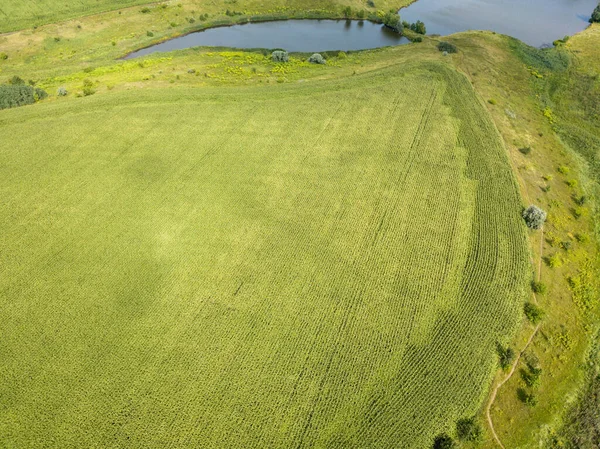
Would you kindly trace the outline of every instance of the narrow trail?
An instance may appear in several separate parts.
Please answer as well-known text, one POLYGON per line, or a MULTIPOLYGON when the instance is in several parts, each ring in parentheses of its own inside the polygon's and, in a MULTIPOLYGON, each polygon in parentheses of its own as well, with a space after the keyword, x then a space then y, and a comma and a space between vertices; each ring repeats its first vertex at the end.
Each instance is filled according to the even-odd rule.
MULTIPOLYGON (((540 328, 541 323, 537 324, 525 345, 519 353, 512 365, 511 369, 505 378, 499 383, 493 389, 485 411, 487 422, 495 441, 502 449, 506 449, 497 434, 495 430, 491 416, 491 408, 496 398, 498 391, 512 376, 516 370, 517 367, 522 356, 525 352, 540 328)), ((542 224, 541 230, 540 243, 540 252, 537 278, 539 283, 541 277, 542 260, 543 248, 543 234, 544 229, 542 224)), ((535 293, 532 292, 534 302, 537 303, 537 299, 535 293)))

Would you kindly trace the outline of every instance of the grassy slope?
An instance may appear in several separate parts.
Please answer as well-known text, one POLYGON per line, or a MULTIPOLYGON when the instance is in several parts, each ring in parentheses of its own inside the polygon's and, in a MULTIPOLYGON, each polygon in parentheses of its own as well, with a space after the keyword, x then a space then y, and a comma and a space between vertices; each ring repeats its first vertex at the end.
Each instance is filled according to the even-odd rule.
MULTIPOLYGON (((340 16, 341 9, 346 6, 367 11, 374 11, 374 8, 369 8, 365 1, 359 0, 271 0, 264 2, 257 0, 216 0, 208 2, 204 0, 179 0, 175 2, 154 2, 147 0, 79 0, 73 1, 49 0, 4 0, 0 8, 0 33, 24 29, 51 23, 56 23, 91 15, 131 7, 129 11, 125 10, 124 14, 137 13, 143 8, 135 5, 149 5, 153 10, 157 4, 162 4, 177 7, 179 11, 200 11, 213 15, 224 15, 226 10, 236 11, 248 16, 267 14, 280 15, 292 15, 309 11, 318 12, 331 17, 340 16)), ((380 0, 376 2, 378 9, 397 9, 410 3, 413 0, 380 0)), ((189 16, 194 18, 195 14, 190 12, 189 16)))
MULTIPOLYGON (((501 389, 492 410, 495 427, 506 447, 538 447, 551 445, 564 419, 578 397, 589 368, 586 358, 590 340, 594 338, 597 316, 581 307, 581 295, 570 289, 569 278, 582 277, 587 288, 595 289, 594 272, 588 261, 597 259, 597 246, 594 242, 593 193, 595 188, 591 168, 573 148, 565 145, 557 118, 552 121, 543 113, 547 106, 545 89, 556 77, 562 78, 569 56, 555 50, 538 53, 534 48, 528 50, 514 40, 489 33, 463 33, 451 39, 462 50, 455 60, 471 81, 476 91, 486 99, 495 99, 495 104, 486 105, 502 135, 525 202, 537 204, 549 211, 549 220, 545 227, 543 244, 540 249, 540 233, 531 233, 530 240, 536 272, 540 256, 559 254, 563 266, 552 268, 545 263, 541 265, 541 280, 548 285, 548 294, 536 298, 546 312, 546 318, 528 353, 539 357, 543 371, 540 386, 531 390, 522 380, 521 371, 527 369, 525 363, 520 363, 516 373, 501 389), (530 409, 519 401, 517 394, 519 387, 535 394, 539 405, 530 409), (590 197, 581 217, 577 218, 572 213, 577 206, 573 199, 583 193, 590 197), (587 243, 579 242, 575 237, 580 234, 586 234, 593 238, 587 243), (525 146, 532 146, 531 154, 524 155, 518 150, 525 146), (564 174, 557 171, 560 166, 569 167, 569 172, 564 174), (563 247, 563 242, 571 242, 571 247, 567 252, 563 247), (578 179, 578 185, 571 187, 566 182, 578 179)), ((513 344, 517 349, 522 347, 534 328, 525 322, 522 331, 513 344)), ((592 48, 596 28, 592 27, 573 39, 573 43, 581 39, 592 48)), ((497 447, 489 438, 484 447, 497 447)), ((577 115, 583 108, 575 107, 570 110, 577 115)), ((565 111, 564 107, 554 109, 554 114, 565 111)), ((499 372, 498 381, 506 374, 499 372)), ((582 63, 591 59, 581 57, 582 63)))
POLYGON ((505 339, 515 328, 529 269, 517 189, 497 133, 465 78, 442 64, 415 63, 332 81, 265 87, 203 90, 183 88, 122 92, 0 111, 4 139, 0 145, 1 239, 0 313, 5 324, 0 332, 1 400, 0 437, 16 446, 74 447, 115 444, 132 446, 255 447, 428 447, 438 430, 450 430, 458 417, 475 413, 485 394, 495 360, 495 341, 505 339))

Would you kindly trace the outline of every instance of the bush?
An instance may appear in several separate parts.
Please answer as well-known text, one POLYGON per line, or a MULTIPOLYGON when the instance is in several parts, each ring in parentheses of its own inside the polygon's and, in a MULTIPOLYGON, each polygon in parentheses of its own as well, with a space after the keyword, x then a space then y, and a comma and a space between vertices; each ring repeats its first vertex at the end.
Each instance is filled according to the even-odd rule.
POLYGON ((596 6, 593 12, 589 21, 591 22, 589 23, 600 23, 600 4, 596 6))
POLYGON ((352 16, 352 8, 349 6, 345 6, 342 11, 344 16, 344 17, 349 18, 352 16))
POLYGON ((475 420, 475 416, 471 418, 466 418, 460 419, 457 423, 456 430, 457 436, 460 440, 467 441, 480 441, 482 434, 482 430, 480 424, 475 420))
POLYGON ((320 64, 324 64, 327 62, 326 61, 321 54, 317 53, 311 55, 308 60, 311 63, 320 64))
POLYGON ((432 448, 435 449, 453 449, 457 446, 456 445, 454 441, 451 437, 446 434, 439 434, 435 439, 432 448))
POLYGON ((534 205, 530 205, 528 208, 523 211, 522 216, 525 221, 527 226, 531 229, 537 230, 541 228, 547 217, 547 213, 540 208, 534 205))
POLYGON ((546 257, 545 259, 546 263, 549 267, 554 268, 562 266, 562 261, 559 254, 555 253, 554 255, 546 257))
POLYGON ((39 100, 47 98, 47 94, 44 90, 23 84, 17 84, 13 85, 0 85, 0 109, 5 109, 34 103, 39 100))
POLYGON ((539 323, 543 318, 545 314, 543 310, 535 304, 530 302, 526 302, 524 306, 524 312, 527 318, 531 323, 535 325, 539 323))
POLYGON ((518 390, 517 388, 517 395, 520 400, 525 404, 530 407, 533 407, 537 405, 537 399, 533 393, 527 393, 523 388, 519 388, 518 390))
POLYGON ((521 376, 523 380, 528 387, 534 388, 539 386, 541 378, 541 374, 542 372, 541 368, 530 368, 527 370, 521 370, 521 376))
POLYGON ((419 43, 423 42, 423 38, 420 36, 418 36, 413 38, 410 40, 414 43, 419 43))
POLYGON ((519 148, 519 150, 522 154, 527 155, 531 152, 531 147, 529 146, 524 146, 526 147, 519 148))
POLYGON ((66 88, 64 87, 59 87, 57 94, 59 96, 67 96, 68 92, 66 88))
POLYGON ((531 286, 534 293, 544 295, 547 291, 547 287, 544 283, 536 281, 532 281, 531 286))
POLYGON ((145 7, 140 10, 141 13, 146 14, 151 12, 150 8, 146 7, 145 7))
POLYGON ((562 165, 557 168, 557 171, 562 174, 568 174, 570 170, 569 167, 562 165))
POLYGON ((372 8, 375 8, 376 6, 373 0, 367 0, 367 5, 372 8))
POLYGON ((505 370, 510 367, 515 358, 515 353, 513 349, 509 347, 503 347, 499 342, 496 347, 499 359, 499 363, 502 369, 505 370))
POLYGON ((366 11, 362 9, 356 12, 356 16, 360 19, 364 19, 366 16, 366 11))
POLYGON ((271 57, 272 61, 277 62, 288 62, 289 60, 289 56, 287 51, 275 50, 271 55, 271 57))
POLYGON ((488 99, 488 103, 492 105, 496 105, 497 103, 497 101, 495 99, 491 98, 492 99, 488 99))
POLYGON ((419 34, 424 35, 426 34, 426 29, 425 25, 422 21, 418 20, 417 21, 417 22, 410 25, 410 29, 415 32, 419 34))
POLYGON ((457 47, 454 45, 448 42, 443 41, 439 43, 437 47, 439 51, 444 51, 448 53, 457 53, 457 47))
POLYGON ((147 31, 146 35, 149 37, 153 37, 154 35, 155 34, 151 31, 147 31))
POLYGON ((4 60, 8 59, 8 55, 6 53, 2 52, 0 52, 0 60, 4 60))
POLYGON ((383 18, 383 24, 387 27, 399 33, 403 33, 403 26, 402 26, 399 14, 393 10, 391 10, 385 14, 383 18))
POLYGON ((11 85, 24 85, 25 83, 25 81, 21 78, 20 77, 15 75, 8 80, 8 84, 11 85))

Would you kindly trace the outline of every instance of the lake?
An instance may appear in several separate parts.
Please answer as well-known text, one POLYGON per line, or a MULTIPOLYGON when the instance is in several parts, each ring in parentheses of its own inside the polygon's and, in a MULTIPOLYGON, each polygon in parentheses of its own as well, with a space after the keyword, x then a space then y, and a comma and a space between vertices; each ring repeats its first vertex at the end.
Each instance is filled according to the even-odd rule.
MULTIPOLYGON (((576 33, 588 27, 588 20, 598 0, 419 0, 409 6, 400 10, 401 19, 410 22, 423 21, 427 28, 427 33, 445 35, 468 30, 489 30, 515 37, 530 45, 538 47, 551 45, 554 40, 576 33)), ((208 29, 172 39, 127 55, 124 60, 154 53, 200 46, 250 48, 281 48, 291 52, 314 52, 330 50, 357 50, 404 44, 409 41, 381 25, 366 21, 326 20, 289 20, 281 21, 253 23, 208 29)))

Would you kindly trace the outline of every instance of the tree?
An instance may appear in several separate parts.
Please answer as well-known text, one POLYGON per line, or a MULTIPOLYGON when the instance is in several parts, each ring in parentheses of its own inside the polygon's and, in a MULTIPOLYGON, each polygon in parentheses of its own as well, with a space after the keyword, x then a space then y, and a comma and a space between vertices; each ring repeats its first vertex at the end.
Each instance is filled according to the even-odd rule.
POLYGON ((534 304, 530 302, 526 302, 524 306, 524 312, 526 316, 531 323, 535 325, 539 323, 544 317, 544 312, 541 308, 534 304))
POLYGON ((509 347, 503 347, 499 342, 497 345, 497 351, 501 368, 505 370, 510 367, 515 358, 515 353, 513 349, 509 347))
POLYGON ((419 34, 424 35, 426 34, 426 29, 425 25, 422 21, 418 20, 417 22, 410 25, 410 29, 415 32, 419 34))
POLYGON ((456 445, 454 441, 451 437, 446 434, 440 434, 435 438, 433 446, 433 449, 453 449, 457 446, 456 445))
POLYGON ((388 11, 383 18, 383 24, 387 27, 397 32, 398 33, 402 33, 403 27, 401 23, 400 16, 393 10, 388 11))
POLYGON ((349 6, 347 6, 343 8, 343 13, 345 18, 350 18, 352 15, 352 8, 349 6))
POLYGON ((482 430, 480 424, 475 420, 475 416, 471 418, 464 418, 459 420, 456 427, 457 435, 460 440, 467 441, 480 441, 482 434, 482 430))
POLYGON ((535 230, 540 229, 546 220, 547 216, 546 212, 540 208, 534 205, 530 205, 523 213, 522 215, 528 227, 535 230))
POLYGON ((598 4, 594 10, 589 21, 591 22, 589 23, 600 23, 600 4, 598 4))
POLYGON ((318 53, 314 53, 316 54, 311 55, 308 60, 310 63, 321 64, 325 64, 326 62, 322 55, 318 53))
POLYGON ((288 62, 289 60, 289 56, 287 52, 288 51, 275 50, 271 55, 271 59, 275 62, 288 62))

